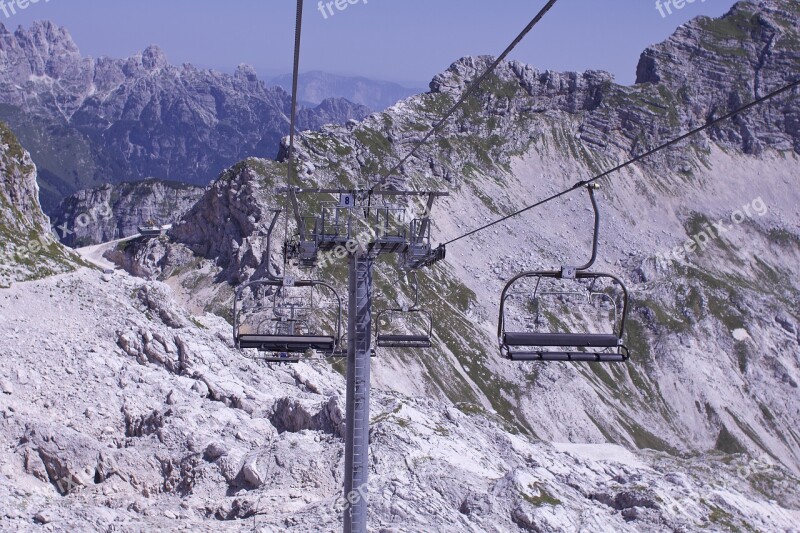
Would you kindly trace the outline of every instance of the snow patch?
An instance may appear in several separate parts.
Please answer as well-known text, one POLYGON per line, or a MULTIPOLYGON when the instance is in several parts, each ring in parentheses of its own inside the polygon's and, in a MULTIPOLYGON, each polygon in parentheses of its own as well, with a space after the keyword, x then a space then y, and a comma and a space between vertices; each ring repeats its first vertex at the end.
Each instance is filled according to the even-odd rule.
POLYGON ((736 341, 744 341, 750 339, 750 335, 748 333, 745 329, 740 328, 732 331, 732 335, 736 341))
POLYGON ((597 444, 553 443, 553 446, 559 451, 565 453, 570 453, 577 456, 594 461, 613 462, 629 466, 634 468, 651 470, 646 464, 639 459, 630 451, 620 446, 612 444, 597 444))

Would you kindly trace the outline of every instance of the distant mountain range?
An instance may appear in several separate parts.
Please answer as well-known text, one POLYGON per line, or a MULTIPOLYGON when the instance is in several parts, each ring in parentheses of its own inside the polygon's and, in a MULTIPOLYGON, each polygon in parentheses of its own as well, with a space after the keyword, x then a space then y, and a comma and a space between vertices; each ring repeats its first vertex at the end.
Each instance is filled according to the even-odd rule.
MULTIPOLYGON (((140 180, 151 176, 205 186, 231 164, 250 156, 276 158, 281 138, 289 133, 290 96, 280 87, 270 87, 258 78, 253 68, 243 65, 232 75, 197 68, 189 64, 170 66, 163 51, 154 45, 128 59, 83 57, 68 31, 50 22, 34 22, 30 28, 10 32, 0 23, 0 120, 6 121, 29 151, 38 168, 42 204, 46 212, 52 212, 60 199, 78 190, 109 183, 140 180)), ((320 106, 299 113, 299 129, 317 128, 324 124, 364 118, 371 112, 368 108, 342 99, 320 101, 320 106)))
MULTIPOLYGON (((426 92, 426 89, 407 88, 396 83, 374 80, 362 77, 355 77, 343 76, 317 71, 312 71, 299 75, 299 99, 309 104, 317 105, 327 98, 344 98, 352 102, 363 105, 375 111, 381 111, 391 106, 400 100, 413 95, 426 92)), ((271 79, 271 84, 279 86, 290 92, 292 81, 291 73, 271 79)))

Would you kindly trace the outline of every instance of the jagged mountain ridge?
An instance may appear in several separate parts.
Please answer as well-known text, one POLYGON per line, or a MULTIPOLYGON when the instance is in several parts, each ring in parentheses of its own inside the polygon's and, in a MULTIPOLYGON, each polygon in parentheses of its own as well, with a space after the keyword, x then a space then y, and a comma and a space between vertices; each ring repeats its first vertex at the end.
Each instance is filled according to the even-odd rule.
MULTIPOLYGON (((610 441, 626 445, 692 453, 714 450, 767 454, 796 471, 800 466, 800 438, 795 431, 797 409, 783 400, 800 382, 800 363, 797 358, 798 287, 789 270, 800 254, 795 194, 788 179, 797 169, 798 98, 789 96, 750 113, 607 181, 603 201, 606 211, 601 266, 621 273, 635 293, 629 341, 637 355, 630 365, 601 369, 555 365, 541 370, 497 360, 493 324, 501 282, 523 268, 550 268, 586 254, 586 230, 590 225, 585 198, 573 198, 450 247, 448 265, 425 274, 429 305, 439 310, 436 354, 412 360, 390 352, 388 364, 376 366, 377 380, 385 386, 497 411, 509 424, 547 440, 610 441), (770 206, 769 212, 751 217, 733 233, 714 240, 709 250, 673 265, 659 264, 654 257, 681 245, 701 227, 759 200, 770 206), (582 404, 581 412, 560 410, 560 406, 582 404), (701 366, 713 379, 695 372, 701 366), (424 376, 416 383, 405 375, 424 376)), ((643 53, 641 72, 671 72, 673 76, 628 87, 616 86, 607 73, 543 73, 517 62, 505 63, 438 140, 402 169, 408 187, 454 185, 453 196, 435 208, 437 233, 441 242, 565 187, 621 161, 791 80, 787 66, 798 62, 796 4, 777 1, 739 3, 721 20, 702 18, 681 27, 672 39, 643 53), (713 66, 711 75, 696 78, 699 89, 686 85, 675 64, 663 65, 659 57, 680 63, 680 50, 713 66), (705 48, 689 51, 680 35, 693 35, 705 48), (741 68, 753 69, 753 75, 740 77, 741 68), (734 49, 739 32, 747 36, 734 49)), ((129 252, 144 272, 184 285, 187 300, 222 315, 230 304, 230 289, 181 266, 195 254, 209 260, 216 277, 234 282, 263 274, 265 266, 263 231, 270 209, 281 203, 272 193, 286 171, 281 165, 249 159, 226 173, 172 231, 173 243, 159 241, 129 252), (194 301, 189 287, 202 287, 194 301)), ((305 134, 298 154, 302 186, 362 186, 406 152, 438 116, 490 62, 490 58, 464 58, 432 82, 432 93, 413 97, 360 123, 305 134)), ((392 294, 398 290, 391 272, 376 273, 381 294, 392 294)))
MULTIPOLYGON (((288 134, 289 95, 280 87, 268 87, 249 66, 241 65, 233 76, 199 69, 191 65, 170 66, 163 51, 155 45, 128 59, 83 57, 66 29, 49 22, 34 22, 28 30, 20 28, 12 34, 0 23, 0 119, 7 121, 33 155, 39 167, 43 201, 47 212, 66 194, 105 183, 139 180, 152 176, 204 186, 228 166, 248 156, 275 158, 281 137, 288 134)), ((330 99, 313 109, 304 109, 299 115, 300 128, 317 128, 323 123, 361 119, 370 112, 367 108, 339 99, 330 99)))

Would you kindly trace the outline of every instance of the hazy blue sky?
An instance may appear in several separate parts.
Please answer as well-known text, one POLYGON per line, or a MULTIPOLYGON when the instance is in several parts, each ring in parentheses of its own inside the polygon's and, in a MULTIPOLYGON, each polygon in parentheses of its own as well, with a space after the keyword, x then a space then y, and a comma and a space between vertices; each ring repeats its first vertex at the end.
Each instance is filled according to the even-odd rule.
MULTIPOLYGON (((333 15, 322 16, 317 1, 306 0, 302 69, 361 75, 420 86, 462 56, 480 54, 498 55, 544 4, 545 0, 355 0, 342 11, 333 6, 333 15)), ((291 0, 41 0, 8 17, 0 9, 0 23, 11 29, 38 19, 49 19, 68 28, 84 55, 126 57, 154 43, 162 46, 173 64, 188 62, 230 72, 238 63, 250 63, 265 77, 290 71, 295 2, 291 0)), ((512 56, 541 69, 568 70, 605 69, 615 74, 620 83, 633 83, 638 56, 647 45, 662 41, 684 22, 699 15, 720 16, 734 4, 734 0, 696 0, 662 18, 653 0, 561 0, 512 56)))

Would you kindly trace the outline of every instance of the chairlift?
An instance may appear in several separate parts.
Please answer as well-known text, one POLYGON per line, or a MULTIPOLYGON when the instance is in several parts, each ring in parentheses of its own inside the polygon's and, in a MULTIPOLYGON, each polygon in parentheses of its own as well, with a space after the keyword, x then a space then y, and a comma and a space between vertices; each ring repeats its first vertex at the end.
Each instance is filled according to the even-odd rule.
MULTIPOLYGON (((337 351, 341 334, 342 303, 339 294, 330 284, 317 280, 295 280, 288 276, 279 277, 271 272, 268 263, 267 270, 267 279, 252 281, 238 287, 235 293, 233 309, 233 335, 235 346, 242 350, 253 349, 266 355, 257 358, 266 362, 289 363, 299 362, 302 355, 311 350, 315 350, 327 356, 337 351), (335 325, 327 332, 320 332, 313 329, 306 315, 314 313, 313 292, 316 287, 326 288, 336 302, 335 325), (245 290, 260 287, 274 288, 270 294, 260 298, 256 297, 255 311, 251 315, 269 314, 255 325, 255 332, 243 332, 243 307, 245 290), (308 289, 311 293, 306 300, 288 293, 296 288, 308 289)), ((269 263, 271 251, 271 236, 280 212, 276 210, 267 234, 267 260, 269 263)))
POLYGON ((376 346, 380 348, 403 348, 407 349, 418 348, 432 348, 432 335, 433 321, 430 313, 418 307, 419 289, 416 273, 412 271, 408 275, 413 279, 414 293, 414 300, 412 305, 399 308, 386 309, 378 312, 375 319, 376 327, 376 346), (388 324, 395 324, 404 325, 417 332, 416 334, 386 333, 388 324), (412 327, 413 318, 421 317, 424 325, 421 329, 412 327))
POLYGON ((510 280, 503 289, 500 302, 498 333, 501 355, 514 361, 626 362, 630 354, 623 341, 628 310, 628 292, 622 281, 612 274, 591 272, 587 271, 594 263, 597 255, 600 215, 594 193, 598 186, 591 184, 587 187, 595 217, 592 254, 588 263, 580 267, 564 266, 558 271, 532 271, 521 273, 510 280), (598 302, 611 308, 612 329, 603 333, 569 332, 556 332, 549 322, 547 331, 534 331, 541 322, 540 304, 549 298, 560 298, 563 304, 571 294, 584 298, 589 305, 598 302), (516 330, 507 330, 509 319, 518 318, 510 316, 506 305, 510 297, 528 292, 517 289, 523 280, 531 280, 534 284, 531 300, 535 317, 533 327, 516 330), (575 280, 585 286, 583 291, 546 290, 553 280, 575 280), (608 292, 621 291, 621 303, 608 292), (605 291, 598 290, 598 284, 609 283, 609 289, 605 291))

